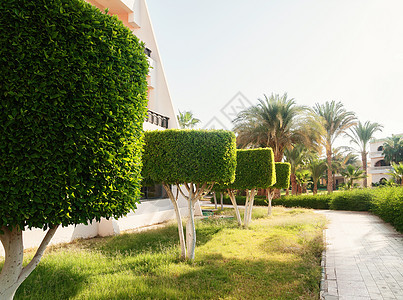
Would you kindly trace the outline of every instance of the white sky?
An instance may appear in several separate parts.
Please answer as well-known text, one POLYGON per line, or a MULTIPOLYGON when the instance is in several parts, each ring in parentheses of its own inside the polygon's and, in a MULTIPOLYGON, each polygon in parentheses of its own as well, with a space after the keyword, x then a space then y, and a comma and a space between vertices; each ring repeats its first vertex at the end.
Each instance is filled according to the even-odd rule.
POLYGON ((301 105, 312 106, 317 102, 322 103, 333 100, 341 101, 348 110, 354 111, 363 123, 367 120, 384 124, 384 131, 374 135, 378 138, 403 132, 403 0, 235 0, 206 0, 202 1, 180 0, 147 0, 149 10, 175 109, 190 110, 206 125, 215 115, 229 130, 232 126, 220 110, 240 91, 253 104, 265 94, 286 92, 301 105))

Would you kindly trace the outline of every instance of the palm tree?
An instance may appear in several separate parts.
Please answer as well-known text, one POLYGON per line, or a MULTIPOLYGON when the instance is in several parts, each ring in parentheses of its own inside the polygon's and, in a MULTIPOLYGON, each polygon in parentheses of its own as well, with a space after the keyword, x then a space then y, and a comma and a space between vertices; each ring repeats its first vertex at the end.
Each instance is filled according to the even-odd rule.
POLYGON ((389 137, 383 145, 383 154, 385 158, 385 160, 389 163, 393 162, 397 163, 403 161, 403 139, 398 135, 392 135, 392 137, 389 137))
POLYGON ((179 115, 177 115, 178 123, 179 121, 180 128, 184 129, 187 128, 194 128, 197 124, 201 122, 200 120, 194 117, 193 118, 193 113, 190 111, 185 111, 183 112, 179 111, 179 115))
POLYGON ((392 168, 392 170, 390 170, 389 174, 395 179, 398 184, 399 182, 402 187, 403 185, 403 163, 401 162, 398 163, 400 164, 393 163, 391 164, 392 168))
POLYGON ((285 155, 285 162, 286 162, 290 163, 291 167, 290 177, 291 181, 292 191, 292 195, 296 195, 297 193, 297 178, 296 173, 300 170, 303 165, 305 160, 306 160, 307 152, 308 152, 305 146, 301 145, 297 145, 291 149, 285 149, 284 153, 285 155))
POLYGON ((237 144, 239 148, 272 147, 276 162, 282 161, 285 149, 290 148, 297 143, 308 144, 315 139, 309 136, 314 135, 314 131, 310 130, 302 117, 302 113, 306 111, 306 108, 296 105, 295 100, 287 98, 286 92, 283 96, 275 95, 268 97, 264 94, 264 99, 258 99, 259 103, 256 105, 241 111, 233 121, 234 125, 234 131, 237 135, 237 144))
POLYGON ((354 113, 346 110, 341 102, 332 101, 321 104, 316 103, 315 107, 312 110, 312 123, 317 123, 321 128, 321 144, 325 147, 328 167, 327 174, 327 189, 328 193, 333 193, 332 163, 332 147, 336 138, 346 131, 349 128, 355 124, 356 117, 354 113))
MULTIPOLYGON (((350 137, 350 141, 358 146, 360 150, 359 151, 361 154, 362 164, 365 176, 367 175, 367 154, 368 156, 367 146, 376 131, 382 131, 383 126, 378 123, 371 123, 370 121, 366 121, 363 125, 359 120, 358 124, 350 128, 350 133, 345 134, 350 137)), ((366 188, 367 186, 367 177, 366 176, 363 183, 366 188)))
POLYGON ((352 189, 354 186, 354 180, 367 178, 366 177, 368 176, 365 173, 364 175, 364 170, 360 169, 359 167, 355 167, 352 165, 347 165, 346 169, 345 170, 341 172, 341 174, 346 180, 346 185, 348 189, 352 189))
POLYGON ((311 175, 313 183, 313 193, 314 195, 317 194, 317 188, 319 179, 323 176, 324 173, 327 168, 326 162, 322 160, 317 159, 313 159, 308 165, 308 169, 311 171, 311 175))

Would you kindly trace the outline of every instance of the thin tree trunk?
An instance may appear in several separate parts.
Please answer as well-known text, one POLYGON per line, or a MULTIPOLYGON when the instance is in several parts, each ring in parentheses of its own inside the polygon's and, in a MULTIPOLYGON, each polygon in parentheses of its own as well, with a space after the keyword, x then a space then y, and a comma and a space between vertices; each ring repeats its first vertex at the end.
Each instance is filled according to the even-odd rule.
POLYGON ((193 201, 188 201, 188 209, 189 215, 188 220, 186 226, 186 230, 187 254, 187 258, 191 260, 194 260, 195 255, 196 237, 195 227, 194 216, 194 206, 193 201))
MULTIPOLYGON (((167 193, 173 205, 176 217, 178 229, 179 238, 181 251, 181 259, 185 259, 186 257, 186 249, 184 232, 183 227, 182 219, 179 207, 177 202, 178 198, 174 196, 170 187, 171 186, 163 182, 163 186, 167 193)), ((180 189, 179 185, 177 185, 177 189, 180 189)))
POLYGON ((364 173, 362 174, 366 177, 363 178, 363 182, 364 188, 367 188, 368 187, 367 176, 367 152, 363 152, 361 153, 362 159, 363 169, 364 173))
POLYGON ((331 147, 329 150, 328 148, 326 152, 327 156, 327 163, 328 167, 327 172, 327 189, 328 193, 332 193, 333 191, 333 184, 332 167, 331 163, 332 161, 332 154, 331 147))
POLYGON ((1 228, 4 234, 0 234, 0 239, 5 251, 5 260, 0 276, 0 299, 9 300, 13 299, 16 291, 21 284, 31 273, 39 263, 47 246, 56 232, 58 225, 49 229, 31 261, 24 267, 22 266, 23 260, 23 251, 24 251, 22 235, 22 231, 15 227, 10 231, 5 225, 1 228))
POLYGON ((250 193, 249 198, 249 205, 247 217, 247 222, 244 224, 247 229, 250 223, 252 218, 252 214, 254 199, 256 191, 256 189, 252 189, 249 193, 250 193))
POLYGON ((249 207, 249 203, 250 199, 249 196, 249 192, 250 191, 246 190, 246 198, 245 202, 244 219, 244 226, 246 226, 247 222, 249 207))
POLYGON ((233 191, 229 189, 228 188, 228 192, 230 199, 235 211, 237 220, 239 226, 242 226, 242 222, 238 206, 237 205, 234 191, 233 191))
POLYGON ((217 209, 217 205, 216 192, 213 192, 214 203, 215 205, 215 209, 217 209))
POLYGON ((224 208, 223 203, 223 192, 220 192, 220 198, 221 210, 225 209, 224 208))
POLYGON ((285 189, 285 195, 288 196, 289 196, 289 188, 285 189))
POLYGON ((268 191, 267 195, 268 201, 268 216, 271 216, 272 214, 272 193, 269 188, 268 191))

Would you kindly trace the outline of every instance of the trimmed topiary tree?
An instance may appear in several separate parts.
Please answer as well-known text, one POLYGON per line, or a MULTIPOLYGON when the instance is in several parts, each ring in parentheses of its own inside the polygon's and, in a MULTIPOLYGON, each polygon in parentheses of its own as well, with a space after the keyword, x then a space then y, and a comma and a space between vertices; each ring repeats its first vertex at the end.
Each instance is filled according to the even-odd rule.
POLYGON ((148 131, 145 135, 145 149, 143 157, 143 176, 146 182, 162 183, 174 207, 178 224, 178 228, 181 248, 181 257, 193 260, 194 256, 196 241, 194 218, 194 205, 200 199, 202 195, 210 191, 214 183, 223 184, 233 182, 235 178, 236 156, 235 136, 232 132, 221 130, 179 130, 174 129, 161 131, 148 131), (186 228, 186 240, 183 231, 182 220, 177 201, 180 192, 188 202, 189 216, 186 228), (172 190, 171 185, 176 185, 176 191, 172 190), (187 194, 182 189, 183 185, 187 189, 187 194))
POLYGON ((246 190, 246 197, 244 217, 244 226, 248 227, 251 220, 254 198, 256 193, 256 189, 260 188, 265 189, 271 186, 275 183, 275 177, 276 179, 274 164, 274 156, 271 148, 259 148, 257 149, 248 149, 244 150, 238 149, 236 152, 237 165, 236 166, 236 176, 235 181, 227 186, 227 190, 230 198, 235 210, 237 219, 239 225, 242 226, 242 222, 235 197, 237 190, 246 190))
POLYGON ((291 165, 288 163, 277 162, 275 163, 276 179, 276 183, 269 188, 268 195, 268 215, 271 215, 272 211, 272 202, 274 189, 288 189, 290 184, 291 165))
POLYGON ((82 1, 72 0, 39 1, 35 0, 17 1, 6 0, 0 2, 0 58, 1 64, 0 83, 0 238, 5 250, 5 262, 0 275, 0 299, 12 299, 18 287, 38 264, 44 251, 58 227, 74 224, 85 224, 89 221, 123 216, 133 209, 140 194, 141 151, 143 143, 142 124, 146 114, 148 65, 143 46, 133 34, 117 19, 82 1), (35 227, 49 230, 30 263, 23 267, 23 253, 22 230, 35 227))

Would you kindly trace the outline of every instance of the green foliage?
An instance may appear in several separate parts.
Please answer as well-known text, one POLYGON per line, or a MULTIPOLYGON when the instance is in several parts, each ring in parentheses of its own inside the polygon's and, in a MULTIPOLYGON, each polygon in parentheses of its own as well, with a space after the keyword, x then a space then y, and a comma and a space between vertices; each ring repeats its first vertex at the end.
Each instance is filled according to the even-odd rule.
POLYGON ((201 122, 200 119, 195 118, 193 117, 193 113, 190 111, 185 111, 183 112, 179 111, 179 115, 177 115, 178 123, 179 121, 180 128, 184 129, 188 128, 189 129, 194 128, 197 124, 201 122))
POLYGON ((401 136, 399 135, 392 135, 392 137, 389 137, 383 145, 383 154, 385 158, 385 161, 390 162, 388 163, 394 162, 396 163, 403 162, 403 140, 401 136))
POLYGON ((161 131, 147 131, 145 134, 145 142, 143 160, 143 168, 142 173, 146 182, 163 182, 171 184, 190 182, 197 183, 228 183, 233 182, 235 178, 236 156, 235 135, 231 132, 222 130, 183 130, 172 129, 161 131))
POLYGON ((142 124, 146 113, 148 64, 144 52, 144 47, 132 33, 116 17, 107 15, 83 1, 73 0, 37 1, 13 1, 7 0, 0 3, 0 98, 0 204, 1 226, 37 227, 44 228, 54 224, 76 224, 103 217, 120 217, 135 207, 135 202, 140 193, 140 181, 142 138, 142 124))
MULTIPOLYGON (((267 203, 266 196, 255 196, 254 201, 254 206, 267 206, 267 203)), ((245 205, 246 200, 246 196, 241 196, 237 195, 236 197, 236 201, 237 205, 245 205)), ((223 204, 232 205, 232 203, 230 198, 228 195, 224 195, 223 200, 223 204)), ((210 199, 211 203, 214 203, 214 199, 210 199)))
POLYGON ((290 179, 291 165, 288 163, 275 162, 276 179, 276 183, 272 186, 272 188, 283 189, 288 189, 290 184, 290 179))
POLYGON ((236 154, 237 165, 236 166, 236 177, 234 182, 229 185, 230 188, 240 190, 245 190, 255 188, 267 188, 271 186, 275 183, 276 177, 274 163, 274 156, 271 148, 258 148, 256 149, 237 149, 236 154))
POLYGON ((370 190, 365 189, 361 190, 355 189, 357 190, 346 191, 342 191, 334 194, 333 198, 330 204, 330 209, 337 210, 363 211, 369 211, 373 197, 370 190))
POLYGON ((371 211, 380 217, 385 221, 391 223, 398 231, 403 232, 403 187, 392 187, 388 188, 384 187, 385 188, 377 188, 373 190, 374 200, 373 198, 372 204, 371 211))
POLYGON ((309 195, 287 196, 272 200, 272 205, 276 206, 293 207, 309 208, 316 209, 329 209, 329 206, 332 199, 332 195, 326 194, 319 194, 315 195, 309 195))

